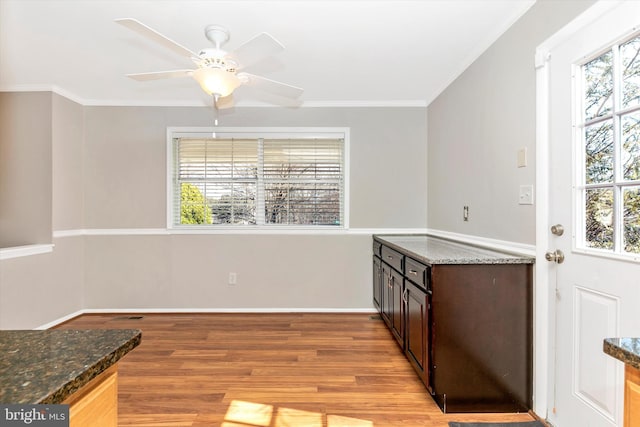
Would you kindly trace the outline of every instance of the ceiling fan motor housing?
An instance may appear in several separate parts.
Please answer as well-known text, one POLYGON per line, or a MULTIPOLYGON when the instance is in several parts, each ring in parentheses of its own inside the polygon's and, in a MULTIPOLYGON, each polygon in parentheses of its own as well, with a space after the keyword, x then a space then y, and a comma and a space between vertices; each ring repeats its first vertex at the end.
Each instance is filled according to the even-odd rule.
POLYGON ((202 49, 198 54, 200 60, 196 62, 202 68, 219 68, 229 72, 236 72, 237 68, 237 63, 230 59, 225 57, 227 52, 216 48, 206 48, 208 49, 202 49))

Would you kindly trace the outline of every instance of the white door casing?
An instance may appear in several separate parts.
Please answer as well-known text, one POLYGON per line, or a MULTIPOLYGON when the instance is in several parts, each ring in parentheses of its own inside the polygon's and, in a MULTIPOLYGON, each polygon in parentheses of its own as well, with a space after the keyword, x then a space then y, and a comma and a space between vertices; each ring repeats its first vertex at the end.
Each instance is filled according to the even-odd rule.
POLYGON ((587 427, 622 426, 623 364, 602 353, 602 338, 623 335, 640 336, 640 317, 634 313, 640 293, 637 277, 640 272, 640 264, 587 254, 575 246, 576 231, 575 174, 573 158, 577 155, 572 101, 574 96, 572 74, 581 60, 633 31, 640 22, 640 1, 600 1, 541 45, 536 52, 537 86, 537 174, 536 247, 535 371, 534 411, 558 427, 587 427), (567 256, 563 264, 547 262, 544 253, 559 249, 567 256), (566 229, 562 236, 551 235, 550 226, 560 222, 566 229))

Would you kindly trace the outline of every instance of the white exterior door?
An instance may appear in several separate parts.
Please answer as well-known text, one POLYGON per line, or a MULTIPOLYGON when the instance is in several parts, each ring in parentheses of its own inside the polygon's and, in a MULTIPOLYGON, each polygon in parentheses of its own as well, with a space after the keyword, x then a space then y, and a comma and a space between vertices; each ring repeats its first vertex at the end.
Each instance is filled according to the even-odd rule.
MULTIPOLYGON (((589 84, 583 84, 582 66, 599 57, 606 48, 624 40, 640 28, 640 1, 617 2, 608 1, 587 12, 538 53, 543 56, 548 106, 546 121, 548 161, 547 199, 542 201, 547 211, 547 218, 537 224, 546 224, 546 230, 538 230, 538 234, 550 255, 551 261, 538 257, 538 273, 546 274, 549 324, 548 375, 550 382, 546 394, 548 401, 545 415, 555 427, 622 427, 623 381, 623 364, 602 352, 603 337, 640 336, 640 254, 615 255, 615 248, 620 249, 620 240, 624 233, 624 212, 612 206, 610 210, 601 207, 591 216, 582 213, 585 205, 600 197, 600 206, 607 200, 623 197, 626 190, 607 184, 622 178, 614 170, 610 176, 606 176, 625 156, 622 149, 623 131, 611 131, 624 120, 604 110, 582 114, 588 102, 580 103, 589 84), (604 187, 585 190, 585 183, 603 183, 604 187), (552 233, 550 225, 561 224, 565 232, 552 233), (562 264, 553 261, 559 250, 565 255, 562 264), (599 118, 584 125, 584 120, 594 114, 599 118), (593 246, 606 246, 598 253, 593 246)), ((620 102, 615 93, 613 98, 602 102, 620 102)), ((617 81, 612 92, 617 93, 620 85, 617 81)), ((632 118, 640 120, 640 111, 632 118)), ((639 186, 629 188, 640 193, 639 186)))

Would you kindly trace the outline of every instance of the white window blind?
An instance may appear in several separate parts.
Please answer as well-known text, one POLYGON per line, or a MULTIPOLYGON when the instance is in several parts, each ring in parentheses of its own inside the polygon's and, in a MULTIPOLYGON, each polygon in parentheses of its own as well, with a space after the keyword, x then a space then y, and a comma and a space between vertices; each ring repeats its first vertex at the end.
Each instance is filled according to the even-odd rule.
POLYGON ((341 227, 344 223, 345 149, 344 138, 329 137, 289 138, 211 138, 182 136, 173 139, 172 226, 204 226, 208 225, 255 226, 322 226, 341 227))
POLYGON ((257 141, 249 139, 197 139, 181 138, 177 141, 177 179, 174 194, 176 224, 256 224, 257 164, 257 141))
POLYGON ((330 139, 322 140, 286 139, 264 140, 264 162, 263 171, 264 181, 265 223, 272 224, 341 225, 342 200, 343 172, 342 140, 330 139))

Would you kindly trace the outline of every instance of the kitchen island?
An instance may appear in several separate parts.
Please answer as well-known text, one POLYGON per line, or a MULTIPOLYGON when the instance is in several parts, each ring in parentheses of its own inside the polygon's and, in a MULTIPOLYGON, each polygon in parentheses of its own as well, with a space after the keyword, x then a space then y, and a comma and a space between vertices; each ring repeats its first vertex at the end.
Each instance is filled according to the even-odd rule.
POLYGON ((607 354, 625 363, 624 409, 624 427, 640 427, 640 338, 606 338, 603 343, 603 351, 607 354))
POLYGON ((117 426, 117 361, 141 343, 141 331, 130 329, 107 329, 103 330, 10 330, 0 331, 0 403, 9 404, 70 404, 71 426, 82 426, 90 419, 92 426, 117 426))

